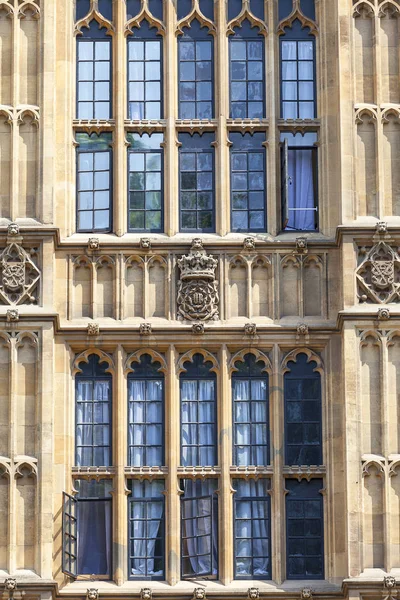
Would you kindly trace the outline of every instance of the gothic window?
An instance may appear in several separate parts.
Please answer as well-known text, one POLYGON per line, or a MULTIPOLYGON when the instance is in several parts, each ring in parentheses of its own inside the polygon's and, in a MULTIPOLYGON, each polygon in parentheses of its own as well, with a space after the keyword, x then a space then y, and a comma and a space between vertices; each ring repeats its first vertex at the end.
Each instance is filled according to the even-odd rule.
POLYGON ((232 144, 230 150, 231 176, 231 201, 232 231, 262 232, 266 230, 266 151, 263 145, 267 139, 265 133, 257 132, 252 135, 248 133, 243 135, 238 132, 231 132, 229 137, 232 144))
POLYGON ((107 35, 107 29, 100 27, 96 20, 92 20, 89 28, 83 28, 81 37, 77 38, 77 118, 85 120, 96 119, 106 120, 111 118, 111 39, 107 35))
POLYGON ((162 119, 162 41, 156 32, 155 28, 151 28, 146 21, 142 21, 139 29, 135 29, 134 37, 128 37, 128 108, 129 118, 134 120, 149 119, 162 119))
POLYGON ((265 76, 264 53, 264 40, 255 27, 251 27, 250 23, 246 20, 242 24, 240 28, 236 28, 234 34, 229 40, 230 56, 230 117, 244 119, 242 118, 260 119, 265 117, 265 76))
POLYGON ((112 133, 90 134, 76 133, 77 151, 77 220, 76 227, 78 232, 111 231, 111 205, 112 183, 111 179, 112 169, 112 152, 111 148, 112 138, 112 133))
POLYGON ((128 400, 129 420, 128 449, 129 454, 128 464, 136 467, 149 466, 160 466, 164 465, 163 446, 164 433, 163 429, 164 415, 164 375, 159 372, 160 364, 152 361, 151 356, 143 354, 139 364, 135 363, 132 364, 133 373, 128 374, 128 400))
POLYGON ((306 354, 299 354, 294 362, 288 362, 289 371, 284 374, 285 422, 285 465, 323 465, 322 452, 322 418, 321 395, 321 376, 316 370, 316 362, 307 362, 308 358, 306 354))
MULTIPOLYGON (((242 0, 227 0, 228 21, 230 21, 237 17, 240 13, 242 9, 242 0)), ((250 0, 249 7, 254 16, 263 21, 265 17, 264 12, 264 3, 259 0, 250 0)))
POLYGON ((181 466, 213 466, 217 464, 216 425, 216 374, 210 371, 211 363, 205 362, 201 354, 196 354, 191 362, 185 362, 184 366, 185 370, 180 376, 181 412, 181 466))
POLYGON ((128 160, 129 178, 128 182, 129 206, 128 210, 129 214, 128 230, 135 232, 161 232, 163 228, 163 151, 162 146, 164 137, 162 133, 145 134, 127 133, 127 139, 130 144, 128 151, 128 160))
POLYGON ((291 28, 285 28, 285 34, 280 37, 281 65, 281 118, 286 119, 312 119, 316 117, 315 61, 315 38, 309 32, 309 28, 303 28, 300 21, 296 19, 291 28))
POLYGON ((183 580, 194 577, 217 577, 218 571, 218 511, 216 491, 219 483, 214 479, 182 479, 182 485, 183 493, 181 497, 181 571, 183 580))
POLYGON ((311 132, 293 134, 285 132, 281 134, 282 147, 281 152, 282 213, 283 229, 288 230, 318 230, 318 209, 317 205, 318 197, 317 140, 317 133, 311 132))
POLYGON ((323 529, 323 499, 321 492, 323 485, 322 479, 301 480, 287 479, 285 483, 287 492, 286 497, 286 531, 287 579, 324 579, 324 552, 323 529))
POLYGON ((153 580, 165 578, 165 528, 164 515, 165 509, 164 480, 143 481, 131 480, 127 484, 131 492, 128 502, 129 534, 129 579, 153 580))
POLYGON ((262 466, 269 465, 269 426, 268 403, 268 374, 264 371, 265 365, 261 362, 257 362, 253 354, 249 354, 245 356, 244 362, 238 361, 234 364, 237 370, 232 375, 234 435, 234 464, 238 466, 247 466, 251 465, 262 466))
POLYGON ((74 486, 78 493, 74 496, 63 493, 63 545, 62 568, 63 572, 73 577, 80 575, 94 576, 98 578, 111 579, 111 532, 112 500, 110 494, 112 487, 112 481, 103 479, 98 481, 74 480, 74 486))
POLYGON ((108 366, 106 362, 100 362, 98 355, 90 355, 88 363, 83 362, 79 364, 80 371, 76 376, 76 437, 75 442, 76 456, 75 461, 77 467, 102 466, 111 466, 111 394, 112 378, 107 371, 108 366))
POLYGON ((234 521, 235 543, 235 579, 271 579, 270 524, 270 498, 269 494, 270 484, 269 479, 237 479, 232 482, 236 492, 234 496, 234 521))
POLYGON ((193 134, 193 136, 188 133, 179 133, 179 140, 180 144, 179 153, 180 191, 180 231, 185 232, 214 232, 214 149, 212 145, 215 139, 214 133, 193 134))
POLYGON ((178 40, 179 80, 179 119, 213 119, 213 39, 206 28, 202 28, 197 20, 191 22, 190 28, 184 28, 184 33, 178 40))

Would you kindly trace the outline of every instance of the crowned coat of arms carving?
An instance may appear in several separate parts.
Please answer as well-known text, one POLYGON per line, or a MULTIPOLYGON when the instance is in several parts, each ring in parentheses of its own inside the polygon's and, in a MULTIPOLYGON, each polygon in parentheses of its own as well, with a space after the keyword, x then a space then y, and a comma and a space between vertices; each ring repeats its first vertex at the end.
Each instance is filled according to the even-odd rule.
POLYGON ((11 243, 0 253, 0 299, 6 304, 12 304, 33 303, 37 301, 38 285, 40 278, 40 271, 24 248, 16 243, 11 243))
POLYGON ((219 318, 218 305, 219 301, 218 290, 218 286, 215 275, 218 262, 212 255, 208 255, 205 250, 200 239, 195 238, 192 243, 190 253, 181 257, 178 261, 178 265, 180 270, 180 280, 178 284, 178 293, 177 297, 178 311, 178 319, 197 320, 216 320, 219 318))
POLYGON ((385 242, 381 241, 373 246, 364 256, 356 271, 359 298, 361 302, 380 303, 391 303, 400 301, 400 257, 397 251, 385 242))

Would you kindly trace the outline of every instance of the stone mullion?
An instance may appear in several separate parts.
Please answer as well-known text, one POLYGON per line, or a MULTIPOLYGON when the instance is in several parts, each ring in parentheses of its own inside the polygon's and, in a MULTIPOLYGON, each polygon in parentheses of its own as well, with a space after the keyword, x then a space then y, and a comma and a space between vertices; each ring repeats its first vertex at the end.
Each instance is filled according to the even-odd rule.
POLYGON ((17 357, 16 338, 11 336, 10 341, 10 407, 9 413, 10 417, 9 428, 11 469, 9 491, 9 509, 8 528, 9 536, 8 561, 8 573, 14 573, 16 568, 17 532, 17 528, 18 516, 16 510, 16 504, 17 500, 16 493, 16 484, 14 474, 14 468, 15 458, 18 454, 17 441, 17 413, 18 409, 17 396, 17 377, 18 373, 17 364, 17 357))
POLYGON ((215 216, 216 232, 223 236, 230 231, 230 205, 229 198, 230 194, 229 161, 229 150, 227 143, 228 134, 226 120, 229 113, 229 96, 228 73, 229 64, 228 43, 226 32, 226 13, 224 0, 219 0, 214 8, 217 27, 217 32, 215 38, 214 67, 215 79, 214 83, 215 95, 215 117, 218 123, 218 130, 216 134, 217 144, 215 150, 215 216))
POLYGON ((252 268, 251 259, 249 256, 246 260, 247 283, 247 317, 250 319, 252 316, 253 309, 252 302, 252 268))
POLYGON ((388 372, 388 342, 386 333, 381 333, 380 355, 381 361, 381 383, 382 405, 381 424, 382 422, 382 448, 383 454, 386 460, 386 467, 384 473, 384 512, 383 516, 384 522, 384 563, 385 571, 389 573, 392 566, 391 562, 391 512, 390 489, 390 479, 388 475, 388 458, 390 451, 390 402, 388 372))
POLYGON ((164 229, 167 235, 172 236, 176 234, 179 230, 179 202, 178 171, 177 134, 175 126, 177 115, 177 41, 175 33, 176 29, 176 11, 174 5, 173 0, 165 0, 166 10, 166 34, 164 42, 164 46, 165 50, 164 55, 164 80, 163 84, 165 101, 164 106, 164 115, 166 123, 165 155, 164 198, 164 229))
POLYGON ((124 0, 119 0, 115 3, 116 7, 115 25, 116 33, 113 39, 113 54, 114 58, 113 63, 113 81, 114 85, 113 110, 115 120, 114 145, 114 159, 115 167, 113 171, 113 201, 114 231, 119 236, 123 235, 127 230, 127 217, 128 213, 127 206, 127 154, 125 142, 125 135, 124 122, 127 102, 126 71, 126 39, 124 33, 126 18, 126 6, 124 0))
POLYGON ((219 381, 219 410, 218 429, 219 451, 219 462, 221 470, 221 475, 219 483, 219 553, 220 580, 224 585, 228 585, 234 578, 233 559, 233 517, 232 492, 230 470, 230 466, 232 462, 231 454, 232 444, 232 411, 230 378, 228 369, 229 353, 225 344, 221 347, 220 358, 220 363, 221 367, 219 381))
POLYGON ((97 304, 96 300, 97 282, 97 266, 95 262, 93 261, 90 266, 91 270, 91 318, 96 320, 97 316, 97 304))
POLYGON ((273 468, 273 477, 271 481, 271 515, 273 515, 273 519, 271 519, 271 545, 273 549, 272 558, 272 579, 280 584, 284 581, 285 577, 285 487, 283 475, 283 467, 284 463, 283 454, 284 449, 283 428, 284 424, 283 405, 283 377, 280 371, 280 350, 278 346, 274 345, 272 353, 272 366, 273 370, 270 379, 270 391, 269 395, 270 407, 270 411, 271 451, 270 461, 273 468))
POLYGON ((173 345, 168 348, 167 355, 168 371, 165 378, 165 454, 168 473, 166 484, 166 528, 165 545, 166 567, 166 580, 171 585, 176 585, 180 579, 180 499, 178 489, 179 441, 180 429, 178 425, 180 421, 179 400, 179 377, 176 371, 178 353, 173 345))
POLYGON ((268 2, 266 19, 269 34, 265 38, 265 43, 266 87, 265 92, 266 114, 270 124, 267 133, 267 138, 268 142, 266 146, 267 160, 267 197, 266 202, 267 226, 267 230, 271 235, 275 235, 280 230, 281 212, 281 205, 279 201, 280 195, 277 191, 280 186, 279 180, 277 174, 280 167, 280 157, 279 134, 277 126, 277 120, 279 116, 278 92, 279 88, 279 38, 275 34, 275 13, 278 7, 270 2, 268 2))
POLYGON ((127 382, 124 372, 124 362, 125 354, 123 348, 119 344, 116 354, 116 371, 114 375, 113 398, 113 425, 112 429, 113 435, 113 463, 116 469, 116 476, 114 480, 113 505, 114 526, 113 530, 114 552, 114 581, 121 586, 128 577, 127 564, 127 528, 128 518, 127 495, 124 468, 127 462, 127 432, 128 428, 127 409, 127 382))
POLYGON ((19 45, 20 24, 20 20, 18 17, 18 4, 16 0, 14 4, 13 19, 13 41, 12 64, 12 84, 11 99, 12 105, 15 109, 19 104, 19 77, 20 79, 19 69, 20 43, 19 45))

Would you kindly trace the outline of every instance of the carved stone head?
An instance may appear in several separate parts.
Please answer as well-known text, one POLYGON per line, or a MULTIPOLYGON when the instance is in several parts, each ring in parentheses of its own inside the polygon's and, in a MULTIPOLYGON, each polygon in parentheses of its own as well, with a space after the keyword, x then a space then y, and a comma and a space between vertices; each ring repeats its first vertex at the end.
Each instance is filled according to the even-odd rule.
POLYGON ((87 600, 98 600, 99 596, 99 594, 98 589, 94 588, 91 588, 87 589, 87 600))
POLYGON ((252 587, 248 589, 248 599, 251 600, 258 600, 259 596, 259 589, 255 587, 252 587))
POLYGON ((301 594, 301 599, 304 600, 310 600, 312 597, 313 593, 311 588, 307 587, 306 587, 302 589, 301 594))
POLYGON ((202 251, 204 250, 203 245, 201 238, 195 238, 192 240, 191 249, 191 250, 196 251, 202 251))
POLYGON ((19 235, 20 229, 18 224, 16 223, 10 223, 7 230, 9 236, 15 236, 19 235))
POLYGON ((390 312, 389 308, 385 308, 387 307, 383 308, 380 308, 378 311, 378 320, 384 321, 390 319, 390 312))
POLYGON ((245 334, 249 336, 253 336, 256 335, 257 329, 257 327, 255 323, 246 323, 244 327, 245 334))
POLYGON ((88 335, 91 336, 95 336, 99 335, 100 331, 99 324, 97 323, 88 323, 87 330, 88 335))
POLYGON ((203 323, 194 323, 192 326, 192 333, 199 335, 204 334, 205 328, 203 323))
POLYGON ((255 249, 255 239, 252 237, 246 237, 243 242, 243 246, 245 250, 247 250, 251 251, 255 249))
POLYGON ((11 578, 6 578, 4 582, 5 590, 9 592, 13 592, 17 587, 17 582, 15 578, 13 578, 9 577, 11 578))
POLYGON ((6 312, 6 317, 8 322, 15 322, 19 321, 19 313, 17 309, 8 309, 6 312))
POLYGON ((99 238, 95 237, 90 237, 88 241, 88 246, 90 250, 98 250, 100 247, 100 242, 99 238))
POLYGON ((296 239, 296 251, 300 254, 306 253, 307 249, 307 238, 302 236, 297 238, 296 239))
POLYGON ((139 331, 140 335, 144 335, 146 336, 150 335, 152 331, 152 327, 150 323, 141 323, 140 326, 139 331))
POLYGON ((193 600, 205 600, 206 596, 206 591, 204 588, 198 587, 199 588, 195 588, 193 594, 193 600))
POLYGON ((396 580, 394 576, 389 575, 384 577, 384 586, 388 589, 393 589, 395 586, 396 588, 396 580))
POLYGON ((152 598, 152 590, 149 588, 142 588, 140 592, 140 594, 141 600, 151 600, 152 598))
POLYGON ((140 241, 140 245, 142 249, 146 249, 147 250, 151 248, 151 240, 148 238, 141 238, 140 241))
POLYGON ((387 233, 388 233, 388 226, 387 222, 381 221, 379 221, 376 225, 376 230, 378 234, 383 235, 387 233))
POLYGON ((300 335, 308 335, 309 331, 309 328, 307 324, 305 323, 301 323, 297 325, 297 334, 300 335))

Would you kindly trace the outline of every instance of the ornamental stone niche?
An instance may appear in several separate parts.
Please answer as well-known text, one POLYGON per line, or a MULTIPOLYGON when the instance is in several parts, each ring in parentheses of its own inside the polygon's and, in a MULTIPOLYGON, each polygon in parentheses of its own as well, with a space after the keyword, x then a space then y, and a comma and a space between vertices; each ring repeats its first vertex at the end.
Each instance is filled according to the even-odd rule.
POLYGON ((213 256, 207 254, 200 239, 196 237, 193 241, 189 254, 183 256, 178 260, 178 264, 180 271, 180 280, 178 284, 177 304, 178 306, 178 319, 197 320, 203 321, 212 320, 218 320, 219 316, 218 307, 219 300, 218 291, 218 286, 215 275, 218 262, 213 256))
POLYGON ((16 243, 11 243, 4 249, 0 255, 0 299, 6 304, 36 303, 38 299, 38 292, 40 277, 40 271, 33 261, 31 257, 24 248, 16 243))
POLYGON ((379 303, 390 303, 399 302, 400 286, 400 256, 393 248, 386 243, 382 241, 373 246, 367 253, 364 249, 360 249, 361 261, 356 271, 356 275, 358 287, 358 294, 360 302, 379 303))

